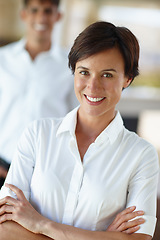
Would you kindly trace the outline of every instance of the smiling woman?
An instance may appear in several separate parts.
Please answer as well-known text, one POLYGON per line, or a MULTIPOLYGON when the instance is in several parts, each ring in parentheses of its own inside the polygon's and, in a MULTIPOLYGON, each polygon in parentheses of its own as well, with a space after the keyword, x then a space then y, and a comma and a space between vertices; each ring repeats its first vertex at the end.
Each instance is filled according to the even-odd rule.
POLYGON ((115 105, 119 102, 122 91, 122 89, 127 87, 130 83, 133 80, 126 76, 125 77, 124 66, 124 62, 123 57, 121 53, 117 47, 113 48, 96 53, 94 55, 78 61, 75 68, 75 92, 78 100, 79 100, 81 107, 79 111, 79 116, 80 114, 87 119, 89 116, 90 118, 93 113, 94 117, 93 122, 97 114, 97 121, 100 125, 104 124, 104 127, 114 118, 115 114, 115 105))
POLYGON ((156 197, 159 167, 157 154, 153 146, 125 128, 120 114, 116 109, 116 105, 119 101, 123 89, 128 87, 138 73, 139 46, 136 37, 127 29, 123 27, 117 27, 110 23, 104 22, 96 22, 83 31, 76 39, 69 55, 69 64, 74 74, 75 92, 81 105, 69 113, 62 119, 52 118, 38 120, 30 124, 23 134, 20 140, 6 180, 6 184, 2 189, 0 195, 0 234, 5 237, 1 240, 6 240, 14 227, 11 240, 19 240, 23 235, 30 240, 38 240, 50 238, 56 240, 97 240, 101 239, 108 240, 152 240, 156 223, 156 197), (13 227, 13 221, 20 225, 13 227), (11 222, 6 223, 9 219, 11 222))

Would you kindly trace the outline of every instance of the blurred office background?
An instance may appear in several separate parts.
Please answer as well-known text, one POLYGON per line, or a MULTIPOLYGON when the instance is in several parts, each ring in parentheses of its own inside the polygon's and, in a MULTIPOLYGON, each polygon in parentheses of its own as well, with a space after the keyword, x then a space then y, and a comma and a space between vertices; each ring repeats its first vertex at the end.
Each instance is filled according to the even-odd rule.
MULTIPOLYGON (((158 0, 76 0, 61 0, 61 10, 63 13, 63 20, 57 25, 55 30, 56 32, 54 41, 58 41, 63 47, 70 48, 76 36, 87 26, 94 21, 101 20, 110 21, 116 25, 128 27, 137 37, 139 41, 141 49, 140 56, 140 76, 136 78, 132 85, 123 92, 121 101, 117 107, 121 111, 126 127, 136 132, 141 136, 151 142, 157 149, 160 157, 160 1, 158 0)), ((21 38, 25 32, 24 26, 19 17, 19 12, 22 6, 22 0, 0 0, 0 46, 17 40, 21 38)), ((157 225, 157 228, 154 240, 160 240, 160 220, 157 225)))

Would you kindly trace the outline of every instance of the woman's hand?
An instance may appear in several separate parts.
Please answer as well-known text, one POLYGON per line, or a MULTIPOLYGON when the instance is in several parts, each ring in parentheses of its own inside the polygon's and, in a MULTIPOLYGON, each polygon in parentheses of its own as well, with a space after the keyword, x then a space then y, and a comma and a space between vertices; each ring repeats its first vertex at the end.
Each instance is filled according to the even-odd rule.
POLYGON ((133 211, 137 208, 134 206, 127 208, 118 214, 117 215, 114 220, 107 229, 106 231, 111 231, 124 232, 130 234, 131 234, 137 231, 140 227, 139 225, 143 224, 146 221, 142 218, 138 218, 134 219, 136 217, 144 215, 144 212, 142 211, 133 211), (132 220, 133 219, 135 220, 132 220))
MULTIPOLYGON (((27 200, 21 190, 15 186, 10 184, 6 184, 6 188, 7 187, 17 195, 17 200, 13 198, 8 196, 0 200, 0 223, 10 220, 17 222, 25 228, 34 233, 41 233, 41 225, 42 227, 44 222, 45 223, 47 219, 38 213, 27 200)), ((124 232, 128 234, 131 234, 137 231, 140 227, 139 225, 143 224, 146 221, 142 218, 134 219, 135 217, 144 215, 144 211, 135 211, 136 207, 134 206, 132 207, 127 208, 118 214, 117 215, 114 220, 107 229, 106 231, 111 232, 111 231, 118 232, 124 232)))
POLYGON ((10 220, 17 222, 25 228, 34 233, 40 233, 38 229, 40 229, 40 225, 45 219, 44 217, 37 212, 27 200, 21 190, 15 186, 10 184, 5 184, 6 188, 7 187, 16 194, 17 198, 17 200, 9 196, 6 197, 0 200, 0 223, 10 220))

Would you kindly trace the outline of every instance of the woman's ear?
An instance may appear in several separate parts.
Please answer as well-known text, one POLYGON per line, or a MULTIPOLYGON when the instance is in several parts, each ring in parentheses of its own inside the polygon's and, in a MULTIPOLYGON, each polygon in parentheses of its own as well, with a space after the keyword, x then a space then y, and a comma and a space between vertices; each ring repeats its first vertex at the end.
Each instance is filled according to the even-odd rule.
POLYGON ((125 83, 124 81, 123 89, 127 88, 131 83, 133 79, 131 76, 130 78, 126 78, 125 83))

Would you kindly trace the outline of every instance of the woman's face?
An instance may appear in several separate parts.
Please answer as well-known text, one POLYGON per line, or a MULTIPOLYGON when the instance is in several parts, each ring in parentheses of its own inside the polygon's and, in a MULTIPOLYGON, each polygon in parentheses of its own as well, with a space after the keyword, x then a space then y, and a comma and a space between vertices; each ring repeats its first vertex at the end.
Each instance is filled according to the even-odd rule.
POLYGON ((113 49, 106 50, 91 56, 83 60, 77 61, 75 69, 75 92, 78 99, 80 103, 80 108, 79 112, 83 116, 97 117, 101 116, 113 119, 115 115, 115 106, 119 101, 122 93, 122 89, 127 87, 131 81, 131 80, 126 77, 124 73, 124 61, 122 56, 120 52, 117 48, 111 48, 113 49))

